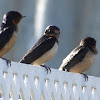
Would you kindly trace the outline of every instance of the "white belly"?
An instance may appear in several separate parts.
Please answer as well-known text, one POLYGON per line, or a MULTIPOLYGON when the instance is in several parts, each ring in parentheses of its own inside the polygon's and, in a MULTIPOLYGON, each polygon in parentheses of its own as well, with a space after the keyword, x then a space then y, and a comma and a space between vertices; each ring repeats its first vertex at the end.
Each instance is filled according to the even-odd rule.
POLYGON ((52 59, 56 54, 58 49, 58 43, 56 42, 53 47, 54 48, 52 48, 39 58, 32 63, 32 65, 40 65, 45 63, 52 59))
POLYGON ((78 73, 82 73, 89 69, 91 67, 95 60, 97 56, 97 54, 92 54, 94 53, 91 52, 87 53, 87 54, 84 60, 80 63, 74 66, 70 69, 70 72, 78 73))
POLYGON ((12 37, 8 42, 2 49, 0 52, 0 57, 1 57, 5 54, 12 48, 16 41, 17 36, 17 32, 15 31, 12 36, 12 37))

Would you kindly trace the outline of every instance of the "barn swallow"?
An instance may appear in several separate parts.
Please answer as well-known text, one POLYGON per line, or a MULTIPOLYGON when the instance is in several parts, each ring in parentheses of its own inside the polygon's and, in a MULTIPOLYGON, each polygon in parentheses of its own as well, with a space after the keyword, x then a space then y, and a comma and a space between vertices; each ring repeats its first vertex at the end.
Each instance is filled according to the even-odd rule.
POLYGON ((63 61, 59 69, 59 70, 66 71, 70 72, 79 73, 83 74, 85 78, 85 80, 87 79, 88 81, 88 77, 85 73, 84 75, 84 72, 89 69, 95 60, 98 53, 98 51, 96 47, 96 40, 94 38, 90 37, 85 37, 87 38, 82 39, 79 46, 74 49, 63 61))
POLYGON ((28 54, 27 52, 24 57, 18 62, 23 63, 29 64, 41 66, 46 68, 47 72, 47 74, 49 69, 51 73, 51 71, 50 68, 46 66, 42 65, 44 64, 50 60, 56 55, 58 48, 58 39, 60 35, 60 29, 56 26, 51 25, 47 27, 44 33, 44 34, 32 48, 29 52, 28 50, 28 54))
MULTIPOLYGON (((24 17, 26 16, 22 16, 19 12, 15 11, 10 11, 8 12, 3 16, 3 20, 1 25, 0 28, 0 58, 2 58, 2 56, 6 54, 13 46, 15 43, 18 33, 18 26, 17 25, 23 17, 24 17)), ((7 62, 8 64, 9 60, 6 60, 4 57, 3 60, 4 58, 7 62)))

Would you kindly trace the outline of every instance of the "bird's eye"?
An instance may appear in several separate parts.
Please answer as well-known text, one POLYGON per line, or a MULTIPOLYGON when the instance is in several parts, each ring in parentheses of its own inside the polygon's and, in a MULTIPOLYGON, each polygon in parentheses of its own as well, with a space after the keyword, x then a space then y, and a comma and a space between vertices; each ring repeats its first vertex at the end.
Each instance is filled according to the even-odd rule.
POLYGON ((50 33, 54 33, 54 31, 49 29, 48 32, 50 33))
POLYGON ((53 33, 53 31, 49 29, 44 32, 47 33, 50 34, 48 33, 53 33))
POLYGON ((49 28, 48 32, 52 31, 50 30, 49 28))
POLYGON ((45 33, 48 33, 48 30, 46 30, 45 33))

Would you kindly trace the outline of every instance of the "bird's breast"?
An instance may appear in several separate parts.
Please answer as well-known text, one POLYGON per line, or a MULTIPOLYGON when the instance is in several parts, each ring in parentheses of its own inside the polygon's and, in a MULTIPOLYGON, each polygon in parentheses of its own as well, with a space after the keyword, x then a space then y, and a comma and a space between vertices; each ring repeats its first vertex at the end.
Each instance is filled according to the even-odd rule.
POLYGON ((12 36, 8 42, 9 43, 5 43, 7 44, 1 49, 0 53, 0 57, 1 57, 6 53, 12 48, 16 41, 17 35, 18 34, 15 30, 12 36))
POLYGON ((45 53, 31 64, 34 65, 40 65, 45 63, 52 59, 56 54, 58 49, 58 44, 59 43, 55 42, 54 46, 48 51, 45 53))

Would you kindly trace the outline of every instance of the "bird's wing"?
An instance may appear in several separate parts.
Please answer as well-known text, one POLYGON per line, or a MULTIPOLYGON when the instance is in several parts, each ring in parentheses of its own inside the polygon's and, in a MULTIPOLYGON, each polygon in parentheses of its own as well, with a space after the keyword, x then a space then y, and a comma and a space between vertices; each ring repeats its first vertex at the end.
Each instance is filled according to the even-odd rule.
POLYGON ((39 40, 27 54, 19 61, 22 63, 30 64, 40 57, 52 48, 55 43, 56 39, 55 37, 49 37, 49 38, 44 35, 39 39, 39 40))
POLYGON ((7 44, 10 39, 15 29, 15 27, 13 26, 9 26, 11 27, 7 27, 0 30, 0 51, 6 44, 6 42, 7 44))
POLYGON ((62 70, 66 71, 65 70, 69 71, 70 68, 79 63, 82 62, 82 61, 89 50, 90 49, 80 46, 79 46, 73 50, 63 61, 63 62, 60 67, 59 69, 62 70))

